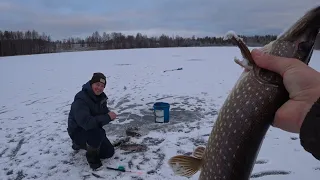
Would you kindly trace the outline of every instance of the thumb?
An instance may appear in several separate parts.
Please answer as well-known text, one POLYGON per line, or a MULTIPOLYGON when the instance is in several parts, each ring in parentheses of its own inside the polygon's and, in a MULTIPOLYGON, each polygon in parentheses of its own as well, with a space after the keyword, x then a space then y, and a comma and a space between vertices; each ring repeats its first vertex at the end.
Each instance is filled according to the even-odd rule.
POLYGON ((297 59, 283 57, 271 55, 271 54, 264 53, 257 49, 253 49, 251 53, 254 61, 260 67, 277 73, 283 76, 283 75, 287 70, 299 65, 300 61, 296 60, 297 59))

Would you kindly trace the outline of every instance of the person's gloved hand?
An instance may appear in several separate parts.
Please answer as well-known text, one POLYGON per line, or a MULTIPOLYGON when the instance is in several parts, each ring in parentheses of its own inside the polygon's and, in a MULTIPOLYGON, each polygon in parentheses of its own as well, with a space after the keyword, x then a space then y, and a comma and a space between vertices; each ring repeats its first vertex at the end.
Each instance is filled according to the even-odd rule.
POLYGON ((111 120, 112 120, 116 119, 117 115, 113 112, 111 111, 107 114, 110 116, 111 120))
POLYGON ((264 68, 277 73, 283 77, 283 82, 286 88, 289 93, 290 98, 285 104, 280 107, 276 113, 274 121, 274 126, 286 131, 298 133, 300 130, 301 125, 306 115, 309 111, 313 104, 320 96, 320 73, 305 64, 297 59, 280 57, 270 55, 262 53, 255 48, 252 52, 252 56, 255 62, 259 67, 264 68))

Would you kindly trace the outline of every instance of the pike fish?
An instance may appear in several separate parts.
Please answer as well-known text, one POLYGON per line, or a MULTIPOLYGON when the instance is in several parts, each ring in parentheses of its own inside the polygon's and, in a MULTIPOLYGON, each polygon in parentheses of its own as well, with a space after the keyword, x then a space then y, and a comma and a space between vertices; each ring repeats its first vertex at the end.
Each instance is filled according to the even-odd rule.
MULTIPOLYGON (((272 123, 277 109, 289 99, 289 95, 284 86, 282 81, 282 77, 278 74, 259 67, 254 63, 251 53, 241 38, 233 33, 228 33, 226 37, 232 40, 239 48, 243 57, 243 62, 235 58, 235 62, 239 64, 245 68, 220 110, 218 116, 208 140, 207 146, 197 146, 191 156, 183 155, 177 155, 170 158, 168 164, 176 175, 187 177, 191 177, 200 170, 199 180, 247 180, 249 179, 266 133, 272 123)), ((309 64, 313 51, 316 38, 319 32, 320 24, 320 6, 317 6, 307 12, 290 27, 282 33, 273 41, 261 48, 262 52, 278 56, 298 59, 306 64, 309 64)))

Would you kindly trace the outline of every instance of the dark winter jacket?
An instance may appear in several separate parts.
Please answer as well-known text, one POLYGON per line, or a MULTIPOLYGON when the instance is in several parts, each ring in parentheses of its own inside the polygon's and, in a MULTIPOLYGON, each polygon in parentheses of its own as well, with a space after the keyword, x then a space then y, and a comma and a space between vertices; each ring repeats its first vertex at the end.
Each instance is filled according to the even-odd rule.
POLYGON ((75 95, 73 103, 71 104, 71 108, 69 113, 68 122, 68 132, 71 137, 73 133, 78 130, 85 130, 85 131, 97 128, 101 128, 103 126, 107 124, 111 121, 110 117, 108 114, 109 110, 107 106, 107 97, 104 92, 98 96, 95 95, 92 89, 89 81, 82 86, 82 90, 75 95))
POLYGON ((312 154, 316 159, 320 160, 320 98, 312 107, 311 109, 305 118, 304 122, 302 124, 300 131, 300 141, 305 150, 312 154))

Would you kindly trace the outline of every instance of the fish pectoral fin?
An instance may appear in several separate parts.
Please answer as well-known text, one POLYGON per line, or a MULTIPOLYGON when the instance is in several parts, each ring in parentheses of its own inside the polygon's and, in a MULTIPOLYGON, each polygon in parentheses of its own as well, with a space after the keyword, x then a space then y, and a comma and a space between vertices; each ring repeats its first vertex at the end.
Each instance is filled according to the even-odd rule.
POLYGON ((249 71, 253 69, 253 68, 252 64, 251 66, 248 60, 244 58, 242 59, 244 60, 241 60, 236 57, 234 59, 235 63, 236 63, 242 67, 247 71, 249 71))
POLYGON ((201 159, 190 156, 182 155, 178 155, 169 159, 168 163, 175 175, 183 176, 186 177, 190 177, 192 176, 200 170, 202 164, 202 160, 201 159))
POLYGON ((234 37, 231 38, 231 39, 239 48, 243 57, 244 58, 248 60, 249 64, 255 64, 255 63, 251 55, 251 53, 247 46, 245 44, 241 39, 234 37))
POLYGON ((232 42, 237 45, 240 50, 243 57, 243 58, 247 60, 250 67, 251 66, 255 64, 255 63, 253 59, 250 51, 246 44, 244 43, 243 39, 236 35, 236 33, 232 31, 229 31, 226 35, 224 39, 226 40, 230 39, 231 41, 232 42))
POLYGON ((203 159, 202 158, 205 152, 206 147, 204 146, 200 146, 196 147, 196 148, 193 153, 193 156, 199 159, 203 159))

